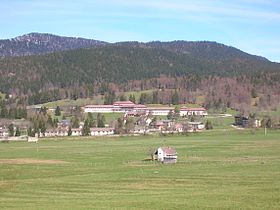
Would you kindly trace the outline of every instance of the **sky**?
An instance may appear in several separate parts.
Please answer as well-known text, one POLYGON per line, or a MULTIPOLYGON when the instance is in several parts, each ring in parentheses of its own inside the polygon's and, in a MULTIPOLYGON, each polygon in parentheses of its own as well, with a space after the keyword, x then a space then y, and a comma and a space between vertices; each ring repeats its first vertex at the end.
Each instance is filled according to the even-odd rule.
POLYGON ((126 41, 142 41, 144 42, 157 40, 162 41, 183 40, 190 41, 214 41, 235 47, 252 54, 263 56, 272 61, 280 62, 280 0, 231 0, 233 1, 222 0, 104 0, 0 0, 0 39, 7 39, 11 38, 32 32, 49 33, 58 35, 88 38, 111 42, 126 41))

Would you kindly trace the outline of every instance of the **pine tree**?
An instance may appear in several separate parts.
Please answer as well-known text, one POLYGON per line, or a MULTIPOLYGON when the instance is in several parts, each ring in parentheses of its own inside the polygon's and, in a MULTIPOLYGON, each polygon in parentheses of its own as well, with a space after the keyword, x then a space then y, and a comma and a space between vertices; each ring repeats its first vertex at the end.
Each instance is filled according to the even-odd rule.
POLYGON ((178 91, 175 91, 172 96, 171 101, 172 104, 174 105, 178 105, 179 103, 179 96, 177 92, 178 91))
POLYGON ((132 103, 136 103, 135 95, 134 94, 130 94, 129 97, 129 101, 134 102, 132 103))
POLYGON ((14 136, 14 126, 15 125, 11 124, 8 126, 9 136, 14 136))
POLYGON ((90 131, 89 122, 88 120, 85 120, 84 125, 82 130, 82 134, 83 136, 87 136, 90 135, 90 131))
POLYGON ((206 130, 210 130, 213 129, 212 122, 209 120, 207 120, 205 126, 206 130))
POLYGON ((72 135, 72 131, 71 127, 69 127, 68 132, 68 136, 71 136, 72 135))
POLYGON ((57 106, 55 112, 55 116, 60 116, 61 115, 61 111, 59 106, 57 106))
POLYGON ((105 127, 105 116, 99 113, 97 115, 97 127, 105 127))

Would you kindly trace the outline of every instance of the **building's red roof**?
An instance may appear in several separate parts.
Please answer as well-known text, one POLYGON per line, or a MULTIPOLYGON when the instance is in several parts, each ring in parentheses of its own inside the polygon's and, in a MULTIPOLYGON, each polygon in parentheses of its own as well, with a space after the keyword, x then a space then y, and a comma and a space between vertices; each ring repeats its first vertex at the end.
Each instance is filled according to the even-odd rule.
POLYGON ((114 108, 113 105, 86 105, 85 108, 114 108))
POLYGON ((157 126, 164 126, 165 125, 163 121, 158 121, 154 124, 157 126))
POLYGON ((175 125, 175 128, 178 129, 183 128, 183 125, 180 123, 179 123, 175 125))
POLYGON ((161 148, 166 154, 167 155, 176 155, 177 153, 175 148, 169 147, 161 147, 161 148))
POLYGON ((148 107, 148 109, 153 111, 156 110, 173 110, 176 108, 172 107, 148 107))

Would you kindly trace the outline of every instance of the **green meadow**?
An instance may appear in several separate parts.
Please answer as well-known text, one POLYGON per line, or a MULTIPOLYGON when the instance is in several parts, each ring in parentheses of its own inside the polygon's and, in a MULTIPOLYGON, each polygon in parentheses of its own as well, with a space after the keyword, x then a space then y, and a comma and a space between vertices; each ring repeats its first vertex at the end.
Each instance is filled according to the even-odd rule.
POLYGON ((93 137, 41 139, 38 143, 17 142, 7 143, 0 143, 0 209, 145 209, 262 209, 280 209, 280 131, 268 131, 266 137, 261 129, 254 134, 249 131, 221 130, 187 135, 123 137, 91 138, 93 137), (173 165, 166 165, 150 160, 149 152, 160 146, 171 146, 176 148, 178 153, 178 162, 173 165))

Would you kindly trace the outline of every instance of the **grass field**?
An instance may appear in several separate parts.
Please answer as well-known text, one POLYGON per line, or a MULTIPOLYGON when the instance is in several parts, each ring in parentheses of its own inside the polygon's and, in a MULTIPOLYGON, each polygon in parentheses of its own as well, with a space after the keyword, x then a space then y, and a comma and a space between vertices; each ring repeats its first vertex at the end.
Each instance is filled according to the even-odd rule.
POLYGON ((120 209, 262 209, 279 209, 280 203, 280 131, 269 131, 265 137, 261 131, 255 134, 245 131, 210 131, 205 133, 193 134, 186 136, 180 136, 162 137, 158 136, 138 137, 79 138, 71 138, 43 140, 36 144, 23 142, 5 143, 0 143, 0 209, 120 209), (174 165, 165 165, 147 160, 148 156, 148 151, 162 145, 167 145, 175 147, 178 153, 178 163, 174 165))

